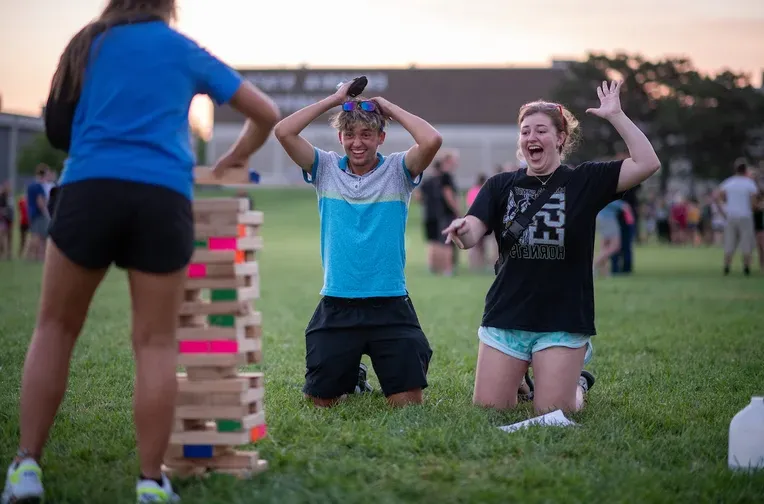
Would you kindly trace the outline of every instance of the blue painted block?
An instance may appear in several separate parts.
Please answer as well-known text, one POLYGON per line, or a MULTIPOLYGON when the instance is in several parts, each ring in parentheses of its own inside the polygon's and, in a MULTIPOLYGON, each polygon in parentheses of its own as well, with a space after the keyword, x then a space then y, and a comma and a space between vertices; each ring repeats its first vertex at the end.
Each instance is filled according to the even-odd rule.
POLYGON ((259 184, 260 180, 260 175, 257 171, 251 170, 249 172, 249 181, 255 184, 259 184))
POLYGON ((214 450, 212 445, 183 445, 183 458, 212 458, 214 450))

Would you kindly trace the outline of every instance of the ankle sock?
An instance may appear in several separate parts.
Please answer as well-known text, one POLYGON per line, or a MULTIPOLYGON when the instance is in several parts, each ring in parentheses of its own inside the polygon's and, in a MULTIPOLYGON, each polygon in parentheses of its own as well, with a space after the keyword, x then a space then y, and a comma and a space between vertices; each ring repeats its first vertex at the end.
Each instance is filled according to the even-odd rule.
POLYGON ((149 478, 145 476, 141 473, 140 475, 140 479, 142 480, 149 481, 153 481, 157 483, 160 487, 164 484, 163 483, 162 479, 159 479, 149 478))

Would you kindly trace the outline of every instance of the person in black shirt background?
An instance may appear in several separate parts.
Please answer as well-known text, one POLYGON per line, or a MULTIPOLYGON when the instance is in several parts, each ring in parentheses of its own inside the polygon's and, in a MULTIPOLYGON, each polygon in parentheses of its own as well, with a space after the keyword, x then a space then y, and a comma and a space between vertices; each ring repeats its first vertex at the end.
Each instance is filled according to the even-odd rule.
POLYGON ((561 165, 561 160, 574 147, 579 123, 562 105, 540 101, 524 105, 519 111, 520 147, 528 166, 515 172, 493 175, 481 190, 465 217, 454 220, 442 233, 464 250, 470 248, 484 235, 493 232, 503 253, 504 262, 487 294, 479 333, 479 345, 473 402, 477 405, 502 409, 517 405, 517 390, 526 372, 532 364, 535 384, 533 399, 538 414, 554 410, 575 411, 584 406, 584 395, 593 384, 593 377, 582 368, 592 355, 591 337, 595 335, 593 267, 596 216, 603 207, 659 170, 660 162, 648 139, 622 111, 619 97, 621 82, 604 83, 597 90, 601 105, 586 112, 609 121, 622 137, 629 151, 630 158, 608 162, 586 162, 574 168, 561 165), (537 214, 515 244, 508 243, 507 230, 513 219, 527 207, 557 170, 571 171, 567 184, 556 191, 537 214))
POLYGON ((455 257, 457 253, 452 242, 447 244, 441 230, 461 213, 456 190, 451 173, 457 163, 457 155, 455 151, 448 151, 433 162, 434 174, 423 181, 420 187, 421 201, 424 213, 423 218, 425 237, 428 247, 428 265, 432 273, 451 276, 456 264, 455 257))

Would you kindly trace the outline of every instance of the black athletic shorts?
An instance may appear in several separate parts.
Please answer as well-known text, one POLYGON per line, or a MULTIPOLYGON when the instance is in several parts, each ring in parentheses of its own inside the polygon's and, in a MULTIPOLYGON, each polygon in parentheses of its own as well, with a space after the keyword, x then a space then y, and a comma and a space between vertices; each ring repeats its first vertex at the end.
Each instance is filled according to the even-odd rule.
POLYGON ((312 397, 322 399, 334 399, 353 392, 358 381, 358 368, 363 354, 368 354, 385 396, 426 388, 428 384, 426 377, 433 352, 425 335, 420 326, 413 304, 408 296, 399 297, 354 299, 322 297, 306 330, 306 379, 303 392, 312 397))
POLYGON ((450 220, 441 219, 439 220, 428 220, 424 221, 425 235, 426 242, 431 243, 436 243, 445 244, 446 236, 442 234, 442 230, 446 228, 450 224, 450 220))
POLYGON ((753 215, 754 219, 754 228, 755 232, 759 232, 764 231, 764 211, 756 210, 753 215))
POLYGON ((194 246, 194 232, 192 202, 182 195, 162 186, 112 179, 90 179, 60 186, 49 232, 50 237, 65 256, 78 265, 90 269, 103 269, 114 263, 117 267, 155 274, 171 273, 185 267, 190 261, 194 246))

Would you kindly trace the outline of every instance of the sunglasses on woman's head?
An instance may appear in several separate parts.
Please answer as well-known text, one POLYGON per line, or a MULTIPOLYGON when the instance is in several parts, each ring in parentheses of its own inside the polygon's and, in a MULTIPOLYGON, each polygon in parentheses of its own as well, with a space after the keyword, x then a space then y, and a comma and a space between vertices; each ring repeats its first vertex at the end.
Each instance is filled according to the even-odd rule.
POLYGON ((368 112, 372 112, 377 110, 377 106, 375 102, 371 101, 347 101, 342 104, 343 111, 351 111, 355 110, 359 108, 364 111, 368 112))

